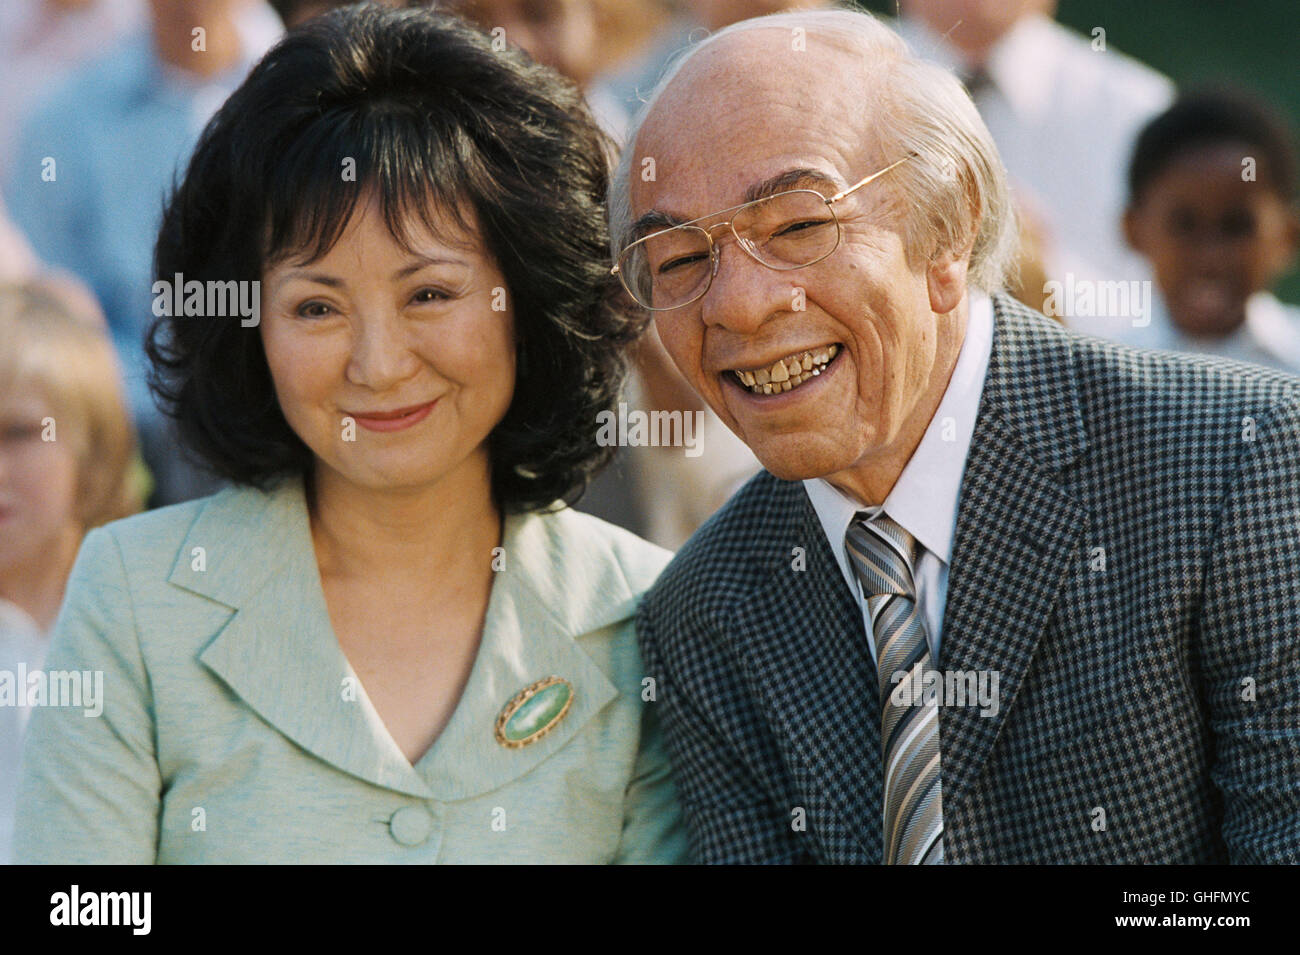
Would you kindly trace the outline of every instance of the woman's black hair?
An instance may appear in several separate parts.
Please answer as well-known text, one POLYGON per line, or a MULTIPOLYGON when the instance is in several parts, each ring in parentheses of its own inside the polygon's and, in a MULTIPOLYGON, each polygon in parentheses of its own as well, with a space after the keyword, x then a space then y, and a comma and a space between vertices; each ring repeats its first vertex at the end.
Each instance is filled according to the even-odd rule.
MULTIPOLYGON (((504 275, 514 312, 517 368, 513 402, 489 438, 493 498, 506 510, 525 511, 576 498, 614 451, 595 442, 597 415, 616 402, 627 372, 627 346, 639 336, 647 319, 619 306, 606 258, 608 245, 604 209, 610 145, 570 82, 514 50, 494 49, 493 40, 458 19, 426 10, 397 10, 371 5, 337 9, 294 30, 266 55, 208 124, 165 210, 153 262, 157 280, 260 281, 265 267, 289 257, 310 262, 333 247, 362 195, 375 194, 393 238, 406 247, 413 221, 435 229, 438 212, 467 227, 465 210, 473 210, 485 248, 504 275)), ((164 315, 153 324, 146 346, 153 365, 149 384, 191 448, 211 470, 237 483, 266 488, 288 475, 309 475, 314 458, 280 411, 258 331, 234 317, 164 315)))

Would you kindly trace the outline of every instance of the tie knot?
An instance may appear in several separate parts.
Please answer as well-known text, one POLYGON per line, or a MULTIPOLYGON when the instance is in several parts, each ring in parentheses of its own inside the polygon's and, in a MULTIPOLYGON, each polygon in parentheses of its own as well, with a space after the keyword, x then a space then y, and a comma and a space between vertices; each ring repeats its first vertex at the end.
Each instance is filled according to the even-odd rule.
POLYGON ((913 572, 919 547, 914 537, 886 515, 882 513, 871 521, 858 517, 851 522, 846 537, 846 550, 867 595, 893 594, 915 600, 916 594, 913 572))

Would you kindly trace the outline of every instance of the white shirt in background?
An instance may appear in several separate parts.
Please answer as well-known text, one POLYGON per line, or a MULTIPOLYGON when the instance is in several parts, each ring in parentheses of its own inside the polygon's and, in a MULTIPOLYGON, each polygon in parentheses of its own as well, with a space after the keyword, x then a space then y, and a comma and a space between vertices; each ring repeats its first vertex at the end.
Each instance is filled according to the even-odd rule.
POLYGON ((20 126, 29 111, 77 67, 116 47, 122 38, 141 29, 147 20, 145 0, 97 0, 81 10, 59 11, 45 0, 6 0, 0 7, 0 181, 6 180, 20 126))
MULTIPOLYGON (((1068 271, 1077 279, 1142 281, 1152 278, 1148 264, 1125 244, 1121 222, 1127 198, 1127 170, 1140 128, 1173 103, 1175 86, 1166 76, 1117 51, 1112 45, 1118 38, 1105 36, 1105 50, 1093 49, 1100 39, 1079 34, 1038 13, 1023 18, 993 47, 985 67, 988 80, 973 97, 1003 160, 1017 203, 1046 226, 1046 277, 1063 282, 1068 271)), ((919 21, 899 20, 897 29, 916 54, 962 75, 969 70, 954 47, 919 21)), ((1066 318, 1073 328, 1092 334, 1108 334, 1088 317, 1066 318)))
POLYGON ((1245 306, 1246 318, 1242 325, 1227 337, 1211 338, 1188 335, 1173 324, 1162 296, 1154 293, 1151 322, 1145 327, 1127 327, 1121 339, 1127 344, 1139 347, 1213 355, 1244 361, 1300 375, 1300 307, 1285 304, 1266 290, 1251 295, 1245 306))

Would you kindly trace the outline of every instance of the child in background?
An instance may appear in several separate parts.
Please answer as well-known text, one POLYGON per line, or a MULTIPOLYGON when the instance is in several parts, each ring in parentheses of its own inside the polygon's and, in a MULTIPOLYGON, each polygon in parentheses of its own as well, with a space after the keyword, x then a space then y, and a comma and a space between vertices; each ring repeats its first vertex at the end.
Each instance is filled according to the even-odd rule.
POLYGON ((28 672, 41 668, 48 634, 57 614, 67 579, 84 534, 91 528, 138 511, 147 492, 123 395, 117 361, 105 325, 90 301, 55 283, 0 284, 0 864, 9 860, 21 735, 28 709, 17 705, 20 666, 28 672))
POLYGON ((1152 263, 1158 292, 1150 324, 1125 335, 1129 343, 1148 347, 1215 354, 1300 374, 1300 309, 1282 304, 1268 290, 1293 262, 1300 240, 1300 218, 1296 210, 1296 158, 1287 127, 1257 100, 1234 92, 1206 91, 1183 95, 1139 135, 1129 173, 1130 201, 1123 220, 1127 242, 1152 263))

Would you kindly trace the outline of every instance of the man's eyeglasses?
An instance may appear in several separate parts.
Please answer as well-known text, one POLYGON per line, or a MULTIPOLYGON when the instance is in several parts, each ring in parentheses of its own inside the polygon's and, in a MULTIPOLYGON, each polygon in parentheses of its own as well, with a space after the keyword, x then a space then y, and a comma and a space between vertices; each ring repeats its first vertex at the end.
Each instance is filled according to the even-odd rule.
POLYGON ((626 246, 610 273, 618 275, 627 292, 640 306, 657 311, 679 308, 699 300, 707 293, 719 267, 719 253, 711 232, 728 225, 740 248, 762 265, 775 270, 793 270, 812 265, 833 253, 841 240, 841 229, 833 204, 913 157, 906 156, 829 198, 812 189, 798 189, 781 192, 647 235, 626 246), (694 224, 730 212, 730 219, 705 228, 694 224))

